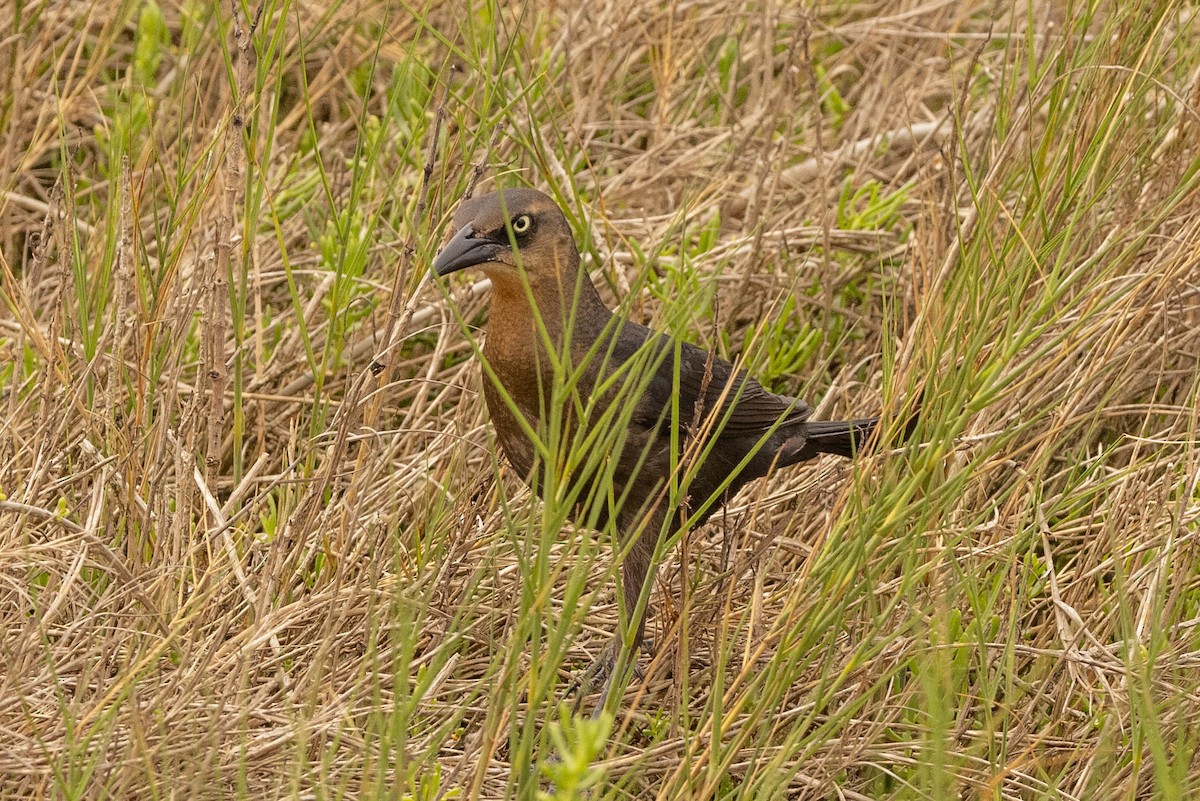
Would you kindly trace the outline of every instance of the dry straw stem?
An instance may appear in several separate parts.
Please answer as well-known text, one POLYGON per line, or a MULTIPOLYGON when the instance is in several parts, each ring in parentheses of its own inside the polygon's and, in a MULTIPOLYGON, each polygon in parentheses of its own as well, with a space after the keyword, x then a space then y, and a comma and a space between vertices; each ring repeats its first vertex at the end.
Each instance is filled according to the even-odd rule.
POLYGON ((805 396, 827 417, 922 411, 914 442, 898 442, 893 424, 875 454, 851 464, 830 459, 757 482, 666 558, 650 601, 653 650, 591 766, 604 774, 594 798, 1191 798, 1200 790, 1200 368, 1200 46, 1194 9, 1177 2, 1068 3, 588 4, 182 3, 29 0, 0 7, 0 717, 0 798, 54 798, 534 798, 561 692, 617 626, 611 534, 574 527, 562 505, 538 503, 497 456, 481 403, 472 335, 487 313, 486 281, 435 289, 426 272, 456 202, 471 188, 533 184, 563 201, 601 291, 628 314, 737 358, 777 390, 805 396))

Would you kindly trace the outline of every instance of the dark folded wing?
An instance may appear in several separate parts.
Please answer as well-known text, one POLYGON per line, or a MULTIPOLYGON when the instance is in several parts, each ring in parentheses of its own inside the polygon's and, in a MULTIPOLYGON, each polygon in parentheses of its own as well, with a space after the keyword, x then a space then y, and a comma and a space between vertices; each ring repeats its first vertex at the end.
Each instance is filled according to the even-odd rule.
POLYGON ((612 364, 623 364, 639 354, 655 369, 639 404, 638 417, 650 425, 669 426, 671 397, 678 391, 680 424, 688 427, 696 417, 697 400, 704 396, 700 408, 701 427, 719 432, 718 437, 758 437, 777 426, 786 427, 803 421, 811 415, 812 409, 804 401, 770 393, 754 379, 735 369, 730 363, 715 356, 709 362, 709 353, 687 342, 677 342, 664 335, 655 335, 643 326, 626 321, 616 336, 610 359, 612 364), (642 349, 649 340, 662 350, 642 349), (676 380, 676 353, 678 353, 678 384, 676 380))

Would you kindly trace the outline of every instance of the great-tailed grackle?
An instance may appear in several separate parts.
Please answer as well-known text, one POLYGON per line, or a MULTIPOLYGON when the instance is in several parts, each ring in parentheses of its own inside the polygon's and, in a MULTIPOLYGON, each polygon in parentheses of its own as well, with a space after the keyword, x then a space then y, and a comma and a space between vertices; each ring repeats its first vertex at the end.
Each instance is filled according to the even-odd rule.
MULTIPOLYGON (((580 256, 566 218, 552 199, 533 189, 510 189, 462 202, 453 219, 455 233, 436 258, 432 268, 441 277, 468 267, 479 267, 492 281, 493 298, 483 353, 492 373, 483 380, 484 397, 500 443, 511 464, 540 492, 547 482, 534 465, 545 465, 548 421, 558 420, 567 440, 588 426, 625 425, 620 436, 606 438, 613 450, 603 460, 575 460, 577 468, 566 480, 587 486, 577 494, 576 520, 600 528, 612 520, 623 538, 622 587, 625 608, 631 615, 651 574, 656 543, 686 524, 699 525, 743 485, 773 469, 811 459, 822 453, 850 456, 864 443, 878 420, 811 422, 812 408, 803 401, 767 392, 757 381, 700 348, 614 316, 580 267, 580 256), (567 392, 553 393, 557 365, 559 387, 569 383, 567 392)), ((609 672, 617 652, 617 638, 588 674, 609 672)), ((643 637, 644 623, 638 619, 632 640, 635 655, 643 637)))

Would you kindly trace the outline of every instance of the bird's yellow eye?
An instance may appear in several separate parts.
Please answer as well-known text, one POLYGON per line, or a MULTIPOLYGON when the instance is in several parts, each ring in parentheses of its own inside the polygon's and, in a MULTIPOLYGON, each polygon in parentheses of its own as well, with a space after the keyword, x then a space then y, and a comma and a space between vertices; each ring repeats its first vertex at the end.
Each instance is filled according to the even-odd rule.
POLYGON ((513 219, 512 224, 513 231, 518 234, 523 234, 528 232, 532 227, 532 220, 530 216, 523 214, 513 219))

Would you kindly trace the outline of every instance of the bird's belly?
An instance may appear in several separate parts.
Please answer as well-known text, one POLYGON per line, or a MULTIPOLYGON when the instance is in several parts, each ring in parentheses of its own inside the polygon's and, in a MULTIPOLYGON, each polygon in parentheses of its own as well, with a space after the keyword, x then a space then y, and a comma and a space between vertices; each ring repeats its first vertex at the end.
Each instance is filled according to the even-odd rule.
MULTIPOLYGON (((539 472, 545 470, 546 464, 537 458, 537 451, 515 413, 499 390, 490 381, 484 380, 484 397, 500 447, 515 471, 541 495, 547 486, 557 486, 575 499, 576 511, 573 516, 578 522, 590 518, 599 529, 612 517, 632 518, 646 512, 660 494, 661 478, 666 473, 665 453, 642 453, 643 442, 617 444, 602 436, 596 438, 592 447, 605 448, 608 441, 608 451, 598 455, 572 454, 570 460, 575 466, 568 477, 556 468, 558 480, 550 483, 545 475, 534 475, 535 467, 539 472)), ((544 429, 541 409, 523 408, 518 399, 517 408, 528 426, 540 436, 559 442, 576 440, 577 421, 569 414, 563 414, 564 431, 557 437, 550 437, 544 429)))
MULTIPOLYGON (((484 386, 485 401, 500 445, 506 457, 524 480, 529 481, 534 466, 536 451, 534 445, 526 435, 517 417, 494 386, 485 379, 484 386)), ((535 416, 531 417, 525 410, 521 410, 532 429, 537 430, 538 422, 535 416)))

